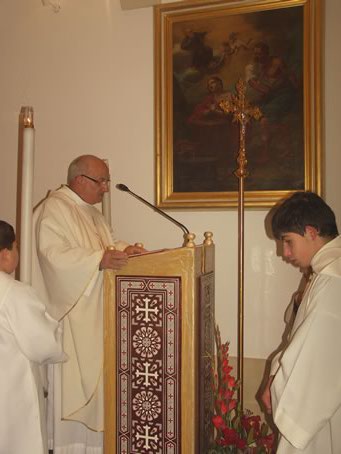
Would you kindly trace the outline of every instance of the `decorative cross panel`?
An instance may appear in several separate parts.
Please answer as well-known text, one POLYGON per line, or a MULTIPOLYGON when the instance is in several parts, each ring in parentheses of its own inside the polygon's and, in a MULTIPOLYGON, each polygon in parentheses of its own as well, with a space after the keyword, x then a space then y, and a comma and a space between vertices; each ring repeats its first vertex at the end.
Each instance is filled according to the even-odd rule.
POLYGON ((118 373, 117 392, 117 454, 180 454, 181 450, 180 444, 181 436, 180 428, 181 420, 180 394, 181 386, 181 302, 180 289, 181 279, 177 277, 164 278, 148 277, 128 277, 116 276, 117 325, 117 369, 118 373))
POLYGON ((211 445, 213 444, 214 434, 212 419, 214 412, 213 380, 212 371, 212 359, 215 353, 213 336, 215 319, 214 305, 215 299, 215 281, 214 272, 201 275, 199 280, 200 288, 200 355, 199 363, 200 367, 199 382, 200 408, 199 427, 200 449, 200 453, 207 453, 211 445))

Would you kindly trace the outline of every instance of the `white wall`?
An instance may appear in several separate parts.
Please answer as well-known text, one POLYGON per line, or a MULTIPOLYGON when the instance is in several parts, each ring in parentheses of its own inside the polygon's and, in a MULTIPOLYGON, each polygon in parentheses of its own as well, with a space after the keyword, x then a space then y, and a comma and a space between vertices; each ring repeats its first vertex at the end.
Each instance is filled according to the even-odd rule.
MULTIPOLYGON (((36 137, 36 173, 34 195, 35 203, 44 197, 48 189, 54 188, 64 182, 68 163, 76 156, 85 153, 93 153, 109 159, 113 183, 123 182, 148 199, 154 201, 154 185, 153 12, 152 8, 122 11, 119 0, 61 0, 62 9, 56 14, 48 7, 43 7, 40 0, 0 0, 0 52, 1 60, 0 83, 0 135, 1 181, 0 218, 16 223, 16 190, 18 147, 18 115, 22 105, 33 105, 35 113, 36 137)), ((283 329, 283 312, 300 278, 299 273, 276 256, 275 244, 266 237, 263 225, 267 210, 247 210, 245 217, 246 231, 245 282, 245 356, 266 358, 279 343, 283 329)), ((236 353, 237 311, 237 214, 235 210, 193 210, 187 209, 170 213, 194 232, 201 243, 203 231, 213 230, 216 247, 216 313, 223 339, 230 339, 232 353, 236 353)), ((335 210, 341 225, 340 183, 339 172, 341 159, 338 121, 341 113, 339 77, 341 68, 341 58, 338 46, 340 39, 341 2, 337 0, 326 0, 325 86, 326 160, 326 198, 335 210)), ((179 246, 182 240, 182 232, 126 194, 112 190, 112 215, 117 236, 131 241, 142 240, 148 249, 179 246)))

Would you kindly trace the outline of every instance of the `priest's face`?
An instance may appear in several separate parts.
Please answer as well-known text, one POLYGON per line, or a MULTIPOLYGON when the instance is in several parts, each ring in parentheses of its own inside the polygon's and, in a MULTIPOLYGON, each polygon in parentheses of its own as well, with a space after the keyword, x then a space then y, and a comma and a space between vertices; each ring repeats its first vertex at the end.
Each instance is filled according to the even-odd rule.
POLYGON ((299 234, 291 232, 284 233, 281 237, 283 250, 283 257, 293 265, 304 269, 309 267, 312 259, 316 252, 316 246, 314 240, 310 231, 306 230, 305 234, 303 236, 299 234))
POLYGON ((109 186, 110 180, 109 171, 107 165, 100 159, 90 159, 86 168, 83 175, 79 175, 80 183, 78 186, 77 191, 81 198, 86 202, 92 205, 102 202, 103 197, 104 193, 109 192, 109 186))

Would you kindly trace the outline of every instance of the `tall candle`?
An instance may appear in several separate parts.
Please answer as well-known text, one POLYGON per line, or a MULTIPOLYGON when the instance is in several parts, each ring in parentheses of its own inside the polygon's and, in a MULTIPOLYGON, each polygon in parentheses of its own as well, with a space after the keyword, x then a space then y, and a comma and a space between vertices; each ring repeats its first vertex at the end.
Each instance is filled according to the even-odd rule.
POLYGON ((32 276, 32 223, 33 201, 33 185, 34 163, 34 145, 35 133, 33 121, 33 107, 23 107, 22 110, 24 117, 23 145, 22 158, 22 173, 21 196, 21 217, 20 240, 20 280, 25 283, 31 284, 32 276))
MULTIPOLYGON (((105 193, 104 193, 102 201, 102 212, 105 219, 107 223, 111 226, 111 188, 109 184, 109 191, 105 193)), ((109 169, 109 164, 107 159, 103 159, 103 160, 108 167, 109 169)))

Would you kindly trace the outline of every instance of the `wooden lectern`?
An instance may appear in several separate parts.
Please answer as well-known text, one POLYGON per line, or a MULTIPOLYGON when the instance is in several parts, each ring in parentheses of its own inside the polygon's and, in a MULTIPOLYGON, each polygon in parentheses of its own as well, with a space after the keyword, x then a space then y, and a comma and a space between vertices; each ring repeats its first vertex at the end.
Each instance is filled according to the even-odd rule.
POLYGON ((118 272, 105 271, 104 293, 105 311, 104 342, 105 358, 104 367, 105 413, 105 454, 205 454, 214 435, 211 420, 213 408, 211 360, 214 353, 214 247, 211 233, 207 232, 203 244, 197 246, 191 241, 185 247, 159 251, 131 257, 127 266, 118 272))

